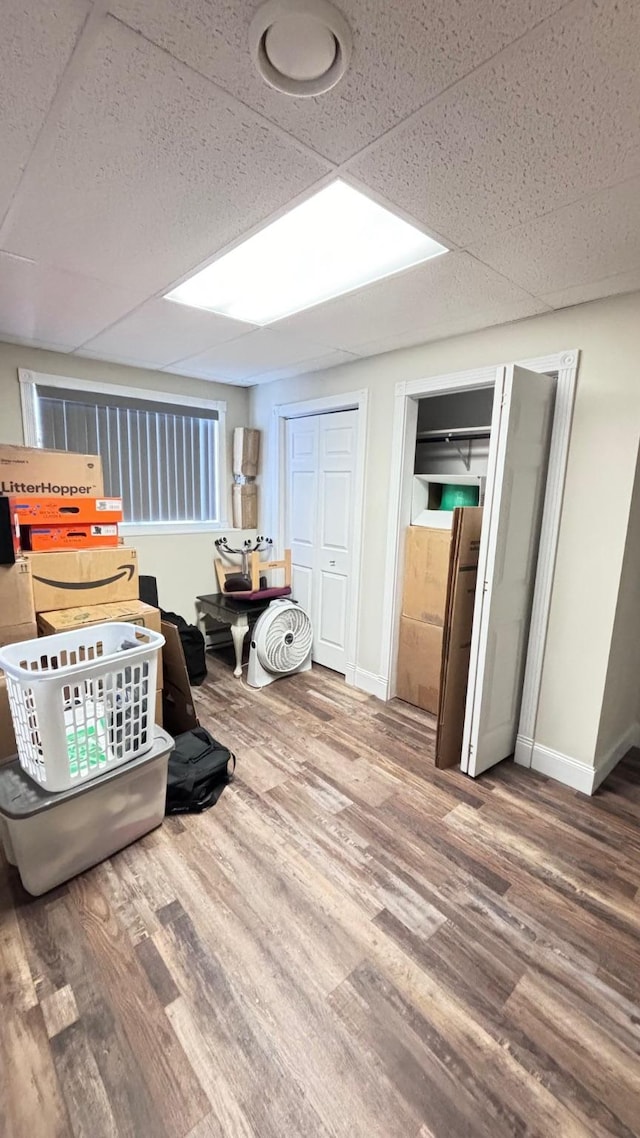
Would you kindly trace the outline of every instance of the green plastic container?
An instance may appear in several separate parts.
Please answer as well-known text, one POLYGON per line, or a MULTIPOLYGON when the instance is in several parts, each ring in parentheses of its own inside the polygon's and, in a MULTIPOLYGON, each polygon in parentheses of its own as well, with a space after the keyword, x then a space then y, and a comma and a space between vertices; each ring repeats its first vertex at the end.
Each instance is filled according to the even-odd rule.
POLYGON ((470 485, 443 484, 440 509, 450 511, 458 507, 478 506, 479 502, 479 487, 470 485))

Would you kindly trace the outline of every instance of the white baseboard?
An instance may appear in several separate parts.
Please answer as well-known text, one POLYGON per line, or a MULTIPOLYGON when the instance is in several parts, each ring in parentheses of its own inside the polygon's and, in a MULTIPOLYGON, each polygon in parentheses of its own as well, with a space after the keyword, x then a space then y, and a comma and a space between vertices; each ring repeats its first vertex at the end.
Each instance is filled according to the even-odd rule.
POLYGON ((633 723, 609 752, 597 760, 594 770, 593 791, 600 785, 617 764, 632 747, 640 747, 640 723, 633 723))
POLYGON ((519 765, 529 768, 532 766, 532 758, 534 745, 534 741, 532 738, 518 734, 516 740, 514 755, 514 761, 519 765))
POLYGON ((613 748, 593 765, 533 742, 531 744, 531 763, 522 760, 526 757, 526 747, 529 741, 521 737, 523 741, 519 758, 516 750, 515 761, 571 787, 591 796, 632 746, 640 746, 640 724, 634 723, 627 730, 613 748))
POLYGON ((347 683, 352 683, 353 686, 370 694, 383 701, 387 701, 388 681, 383 677, 360 668, 356 667, 353 670, 353 680, 346 676, 347 683))
POLYGON ((569 756, 534 742, 532 751, 531 764, 532 769, 588 795, 592 793, 595 770, 593 766, 569 756))

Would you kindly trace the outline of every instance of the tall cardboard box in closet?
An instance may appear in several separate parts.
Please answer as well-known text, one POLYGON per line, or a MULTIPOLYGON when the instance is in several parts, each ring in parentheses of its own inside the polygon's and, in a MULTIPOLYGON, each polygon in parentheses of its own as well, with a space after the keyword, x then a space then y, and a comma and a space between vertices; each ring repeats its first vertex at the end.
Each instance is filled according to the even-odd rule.
POLYGON ((434 715, 438 709, 443 638, 443 627, 401 615, 399 646, 397 669, 397 697, 434 715))
POLYGON ((458 765, 461 757, 474 609, 477 583, 477 573, 482 521, 482 508, 455 509, 452 533, 451 565, 447 593, 445 631, 442 659, 436 742, 436 767, 443 768, 458 765))
POLYGON ((455 710, 460 704, 460 675, 464 675, 462 646, 467 643, 469 651, 482 510, 481 506, 455 509, 451 530, 410 525, 406 538, 404 585, 397 668, 397 697, 437 716, 442 712, 442 684, 448 683, 447 728, 443 735, 442 754, 451 756, 455 748, 455 710), (466 581, 470 588, 466 593, 461 583, 466 581), (455 637, 450 636, 455 621, 455 637), (442 667, 446 658, 447 668, 442 667))
POLYGON ((405 571, 402 610, 402 616, 443 627, 445 617, 449 571, 450 567, 451 531, 411 525, 407 532, 405 550, 405 571))

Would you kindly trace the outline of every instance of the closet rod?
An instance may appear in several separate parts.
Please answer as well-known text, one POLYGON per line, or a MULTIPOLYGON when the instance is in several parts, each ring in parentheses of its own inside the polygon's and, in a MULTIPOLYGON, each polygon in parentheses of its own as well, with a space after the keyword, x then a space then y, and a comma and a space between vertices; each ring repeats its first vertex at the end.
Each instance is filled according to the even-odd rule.
POLYGON ((444 442, 455 440, 466 441, 476 439, 486 439, 490 438, 491 429, 489 425, 484 427, 458 428, 417 432, 417 442, 441 441, 444 442))

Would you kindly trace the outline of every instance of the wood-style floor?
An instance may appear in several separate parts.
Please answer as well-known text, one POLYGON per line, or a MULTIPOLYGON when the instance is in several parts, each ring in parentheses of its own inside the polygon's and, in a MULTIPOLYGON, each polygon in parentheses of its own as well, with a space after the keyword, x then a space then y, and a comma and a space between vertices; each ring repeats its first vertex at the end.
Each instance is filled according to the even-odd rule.
POLYGON ((507 763, 477 782, 432 767, 432 719, 398 701, 384 706, 320 668, 255 692, 233 679, 226 663, 211 662, 209 682, 197 693, 202 721, 239 754, 237 779, 208 814, 168 821, 160 830, 52 894, 34 900, 23 892, 14 871, 0 865, 1 1138, 329 1138, 410 1138, 630 1136, 640 1134, 640 764, 628 756, 592 801, 507 763))

